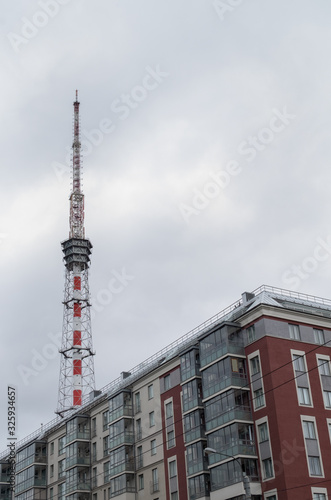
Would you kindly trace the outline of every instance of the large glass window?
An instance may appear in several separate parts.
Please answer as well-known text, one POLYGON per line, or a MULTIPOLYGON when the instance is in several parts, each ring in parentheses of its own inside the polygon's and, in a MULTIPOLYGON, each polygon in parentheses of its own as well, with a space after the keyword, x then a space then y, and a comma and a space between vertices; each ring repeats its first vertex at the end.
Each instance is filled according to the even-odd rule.
POLYGON ((289 324, 289 334, 291 339, 299 340, 301 339, 300 334, 299 325, 293 324, 289 324))
POLYGON ((181 356, 180 360, 181 380, 182 382, 198 374, 200 365, 199 358, 199 351, 196 349, 194 349, 181 356))
POLYGON ((259 443, 261 443, 269 440, 268 429, 267 423, 265 422, 259 425, 258 426, 259 443))
POLYGON ((241 358, 232 358, 228 357, 221 360, 210 366, 202 372, 202 381, 204 398, 207 397, 231 385, 239 385, 243 386, 247 383, 245 369, 245 361, 241 358))
POLYGON ((305 387, 298 387, 297 390, 298 390, 298 394, 299 404, 302 405, 311 405, 311 401, 310 396, 309 389, 305 387))
POLYGON ((320 459, 318 456, 308 456, 308 460, 309 466, 310 475, 317 476, 321 476, 322 474, 320 459))
POLYGON ((268 479, 273 477, 273 470, 272 459, 270 458, 266 458, 268 459, 262 460, 263 471, 263 475, 264 479, 268 479))
POLYGON ((329 360, 325 359, 320 359, 319 357, 318 361, 319 371, 320 375, 330 376, 331 375, 330 366, 329 360))
POLYGON ((321 329, 314 329, 314 340, 316 344, 318 344, 323 345, 325 342, 324 331, 321 329))
POLYGON ((250 359, 251 376, 259 373, 260 371, 260 365, 259 356, 256 356, 250 359))
POLYGON ((306 371, 305 366, 304 357, 301 355, 293 354, 293 362, 294 370, 297 371, 304 372, 306 371))
POLYGON ((303 421, 303 425, 304 437, 307 439, 316 439, 316 436, 314 422, 312 421, 303 421))
POLYGON ((197 379, 193 379, 182 386, 183 390, 183 411, 187 411, 201 404, 201 384, 197 379))

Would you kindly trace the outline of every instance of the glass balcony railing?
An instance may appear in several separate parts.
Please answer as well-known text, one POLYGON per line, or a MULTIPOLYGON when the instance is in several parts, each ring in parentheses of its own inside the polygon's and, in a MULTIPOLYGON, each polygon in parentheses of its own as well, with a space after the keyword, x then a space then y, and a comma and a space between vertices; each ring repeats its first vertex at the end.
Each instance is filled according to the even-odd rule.
POLYGON ((128 459, 123 462, 116 464, 112 467, 111 467, 109 471, 109 475, 113 477, 114 476, 123 472, 133 472, 134 470, 134 460, 132 459, 128 459))
POLYGON ((205 388, 203 383, 203 398, 206 398, 219 392, 225 389, 230 386, 243 387, 247 385, 247 377, 244 375, 237 375, 233 374, 229 376, 219 379, 213 384, 205 388))
POLYGON ((185 401, 183 398, 183 412, 186 412, 196 407, 202 406, 202 399, 198 396, 185 401))
POLYGON ((90 491, 91 487, 91 485, 90 480, 86 480, 84 481, 82 480, 74 481, 67 483, 67 487, 66 492, 67 494, 72 492, 75 491, 90 491))
POLYGON ((90 430, 80 431, 77 430, 69 434, 67 434, 66 439, 66 445, 67 445, 73 441, 76 440, 89 440, 90 438, 90 430))
POLYGON ((256 451, 255 446, 253 441, 247 440, 240 440, 231 446, 221 448, 219 451, 217 448, 217 453, 211 454, 208 455, 209 459, 209 465, 211 465, 226 459, 230 456, 231 457, 238 455, 245 455, 256 456, 256 451))
POLYGON ((42 478, 42 479, 32 477, 32 478, 29 479, 20 483, 15 486, 15 493, 17 494, 27 489, 29 489, 35 487, 46 487, 46 478, 42 478))
POLYGON ((131 445, 134 441, 134 436, 133 432, 129 431, 126 431, 112 438, 109 438, 109 450, 110 450, 119 446, 120 445, 126 444, 131 445))
POLYGON ((186 368, 181 368, 181 382, 187 381, 189 379, 195 376, 200 376, 200 365, 196 364, 193 365, 193 366, 188 369, 186 368))
POLYGON ((205 432, 203 426, 200 425, 187 431, 185 431, 184 438, 185 443, 188 443, 205 437, 205 432))
POLYGON ((240 420, 246 420, 251 421, 252 419, 250 408, 245 406, 236 406, 236 407, 226 411, 225 413, 216 416, 212 419, 206 422, 206 430, 209 431, 213 429, 221 426, 229 422, 237 419, 240 420))
POLYGON ((84 466, 84 465, 89 466, 90 464, 90 457, 88 456, 84 457, 75 456, 71 457, 68 457, 66 460, 66 469, 68 469, 72 467, 77 465, 84 466))
POLYGON ((1 473, 0 476, 0 482, 3 483, 8 483, 10 482, 10 478, 9 474, 5 473, 1 473))
POLYGON ((116 409, 109 413, 109 423, 110 423, 118 419, 119 418, 126 416, 131 417, 133 416, 133 410, 132 405, 125 405, 116 409))
POLYGON ((229 342, 219 345, 215 350, 214 346, 208 350, 202 351, 200 354, 200 363, 201 367, 203 367, 227 354, 237 354, 244 355, 244 347, 243 342, 233 342, 227 341, 229 342))
POLYGON ((199 460, 189 461, 187 463, 187 468, 188 474, 189 476, 193 474, 195 474, 199 472, 208 471, 208 463, 206 458, 204 457, 204 458, 199 460))
POLYGON ((135 493, 136 491, 135 487, 133 486, 128 486, 127 484, 127 486, 121 489, 113 491, 110 492, 110 498, 112 498, 116 496, 120 495, 124 493, 135 493))

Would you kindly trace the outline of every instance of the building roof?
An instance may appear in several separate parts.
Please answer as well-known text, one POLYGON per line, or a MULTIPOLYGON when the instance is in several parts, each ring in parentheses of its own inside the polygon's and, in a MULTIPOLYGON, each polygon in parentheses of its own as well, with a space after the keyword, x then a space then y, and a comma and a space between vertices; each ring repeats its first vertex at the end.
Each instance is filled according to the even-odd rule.
MULTIPOLYGON (((185 349, 196 342, 199 337, 216 326, 226 321, 235 321, 244 314, 263 304, 279 308, 294 310, 331 318, 331 300, 264 285, 251 292, 242 293, 242 298, 213 316, 169 345, 156 353, 132 369, 125 373, 125 378, 121 376, 111 382, 101 389, 95 397, 88 397, 83 400, 83 406, 75 410, 68 411, 65 418, 57 417, 17 443, 17 450, 35 440, 43 438, 50 432, 61 426, 74 415, 88 410, 117 392, 131 384, 178 355, 185 349)), ((8 455, 8 449, 0 453, 0 460, 8 455)))

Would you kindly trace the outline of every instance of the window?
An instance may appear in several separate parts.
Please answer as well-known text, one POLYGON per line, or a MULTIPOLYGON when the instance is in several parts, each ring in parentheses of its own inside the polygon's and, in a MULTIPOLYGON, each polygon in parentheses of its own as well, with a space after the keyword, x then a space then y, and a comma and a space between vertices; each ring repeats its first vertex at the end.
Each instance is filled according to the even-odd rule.
POLYGON ((138 476, 138 489, 140 490, 144 489, 144 478, 143 474, 142 474, 138 476))
POLYGON ((173 430, 167 433, 167 447, 168 449, 174 447, 175 445, 175 435, 173 430))
POLYGON ((171 383, 170 374, 169 374, 164 377, 164 390, 166 391, 170 389, 171 387, 171 383))
POLYGON ((174 403, 170 402, 165 405, 166 414, 166 418, 169 418, 173 416, 173 404, 174 403))
POLYGON ((157 467, 156 469, 152 469, 152 491, 153 493, 157 491, 159 491, 158 476, 158 472, 157 467))
POLYGON ((299 325, 291 324, 289 324, 289 331, 290 337, 291 339, 300 340, 300 334, 299 325))
POLYGON ((136 424, 136 439, 138 440, 142 439, 142 434, 141 419, 139 419, 141 418, 137 419, 136 424))
POLYGON ((273 476, 273 470, 271 457, 262 461, 263 469, 263 473, 264 479, 272 478, 273 476))
POLYGON ((254 399, 255 409, 257 409, 265 405, 265 403, 263 391, 262 389, 256 389, 258 390, 254 391, 254 399))
POLYGON ((105 436, 103 439, 103 456, 107 456, 108 454, 108 447, 109 449, 108 442, 109 436, 105 436))
POLYGON ((169 462, 169 477, 171 478, 177 476, 177 471, 176 460, 172 460, 174 461, 169 462))
POLYGON ((59 442, 58 455, 59 455, 63 454, 65 450, 64 449, 64 448, 66 444, 66 437, 64 436, 60 438, 59 437, 59 441, 58 444, 59 442))
POLYGON ((258 431, 259 439, 259 443, 269 440, 267 423, 265 422, 260 425, 258 425, 258 431))
POLYGON ((143 455, 142 446, 138 446, 137 449, 137 468, 139 468, 143 467, 143 455))
POLYGON ((331 375, 330 369, 330 365, 328 360, 326 359, 318 359, 318 361, 319 371, 320 375, 324 375, 329 376, 331 375))
POLYGON ((311 401, 309 392, 308 388, 304 387, 299 387, 297 388, 298 392, 298 396, 299 404, 302 405, 311 405, 311 401))
POLYGON ((305 372, 305 366, 304 357, 301 355, 293 354, 293 363, 295 371, 298 371, 305 372))
POLYGON ((326 494, 324 493, 314 493, 313 496, 313 500, 326 500, 326 494))
POLYGON ((141 411, 141 405, 140 394, 139 392, 135 394, 135 413, 137 413, 141 411))
POLYGON ((94 467, 92 470, 92 488, 96 488, 97 486, 97 467, 94 467))
POLYGON ((92 445, 92 460, 94 463, 97 459, 97 452, 96 443, 95 441, 92 445))
POLYGON ((304 437, 307 439, 316 439, 316 436, 314 422, 312 421, 303 421, 303 427, 304 437))
POLYGON ((108 429, 109 417, 109 412, 108 410, 104 412, 103 413, 103 429, 104 431, 108 429))
POLYGON ((155 425, 155 420, 154 411, 153 411, 149 413, 149 426, 151 427, 155 425))
POLYGON ((104 483, 105 483, 109 482, 110 478, 109 469, 110 471, 110 462, 106 462, 103 464, 104 472, 104 483))
POLYGON ((50 454, 53 455, 54 453, 54 442, 51 442, 50 447, 50 454))
POLYGON ((259 358, 260 357, 256 356, 251 359, 250 360, 251 374, 254 375, 260 372, 260 365, 259 358))
POLYGON ((97 432, 96 431, 96 417, 95 417, 93 418, 92 419, 92 437, 95 437, 97 432))
POLYGON ((58 474, 59 478, 65 475, 65 459, 64 459, 58 462, 58 474))
POLYGON ((53 463, 50 467, 50 477, 53 477, 54 475, 54 467, 53 463))
POLYGON ((325 390, 323 391, 324 403, 326 408, 331 408, 331 391, 325 391, 325 390))
POLYGON ((276 495, 270 495, 272 496, 268 496, 267 495, 266 500, 277 500, 277 499, 276 495))
POLYGON ((154 440, 151 440, 151 455, 155 455, 156 453, 156 439, 152 439, 154 440))
POLYGON ((50 500, 53 500, 54 496, 54 493, 53 488, 50 488, 50 500))
POLYGON ((255 326, 253 325, 247 328, 247 338, 249 344, 255 340, 255 326))
POLYGON ((318 456, 308 456, 308 460, 309 466, 310 475, 319 476, 321 476, 322 475, 320 459, 318 456))
POLYGON ((320 344, 321 345, 325 343, 325 340, 324 331, 320 329, 314 329, 314 340, 316 344, 320 344))
POLYGON ((172 492, 171 495, 171 500, 178 500, 178 492, 176 491, 177 492, 172 492))
POLYGON ((96 493, 94 494, 93 495, 93 500, 97 500, 97 493, 96 493))
POLYGON ((149 401, 151 398, 152 400, 154 396, 153 385, 153 384, 152 384, 148 386, 148 397, 149 401))

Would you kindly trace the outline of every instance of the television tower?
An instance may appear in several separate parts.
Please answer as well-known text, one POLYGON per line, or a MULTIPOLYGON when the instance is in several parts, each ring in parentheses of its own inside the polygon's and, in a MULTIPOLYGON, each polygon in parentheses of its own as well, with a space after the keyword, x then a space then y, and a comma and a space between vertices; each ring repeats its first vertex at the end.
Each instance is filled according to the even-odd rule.
POLYGON ((65 271, 65 279, 63 325, 62 333, 61 360, 57 414, 63 416, 66 411, 77 408, 82 405, 82 399, 95 389, 95 384, 92 337, 90 312, 88 272, 92 245, 89 240, 85 238, 84 219, 84 195, 81 188, 81 152, 78 93, 76 89, 76 99, 74 103, 74 132, 72 164, 72 191, 70 197, 69 238, 61 243, 64 255, 65 271))

